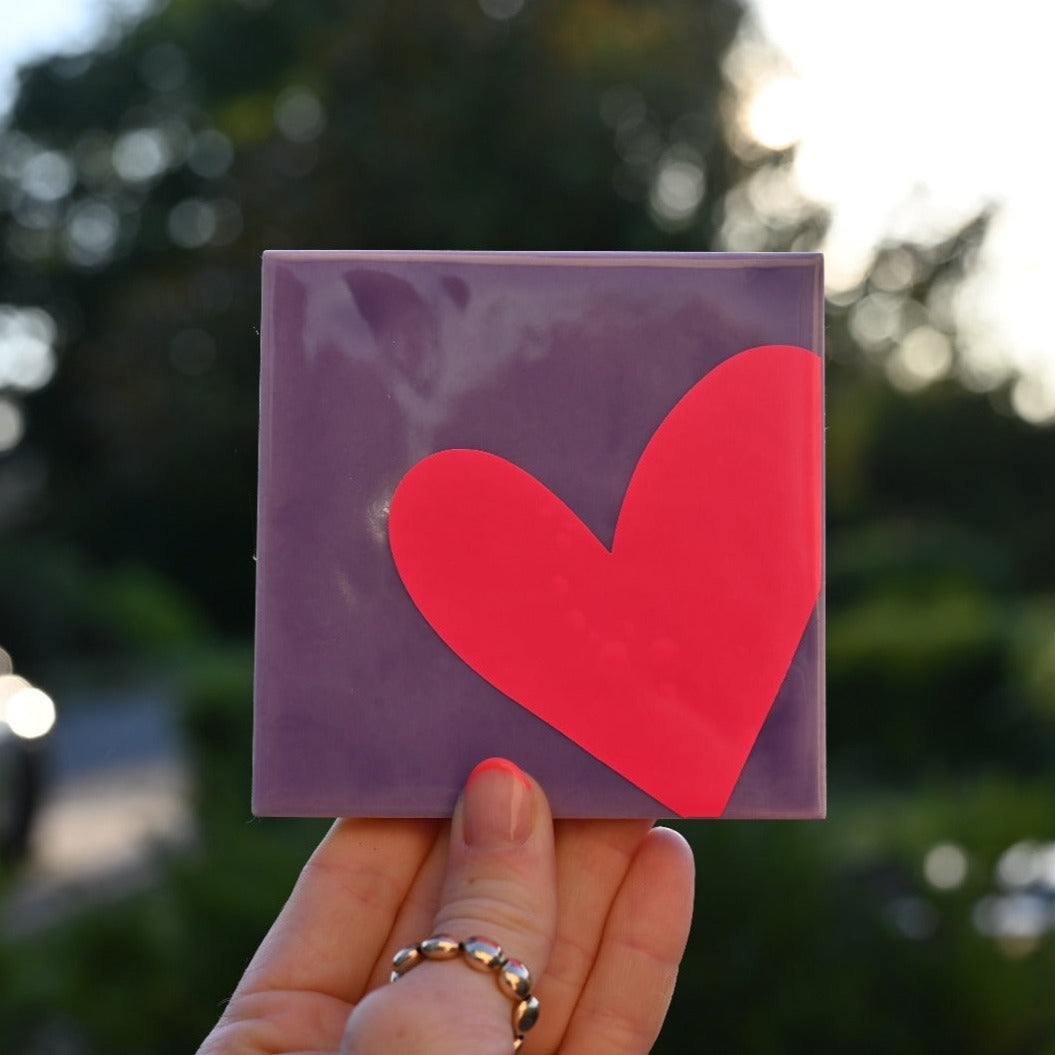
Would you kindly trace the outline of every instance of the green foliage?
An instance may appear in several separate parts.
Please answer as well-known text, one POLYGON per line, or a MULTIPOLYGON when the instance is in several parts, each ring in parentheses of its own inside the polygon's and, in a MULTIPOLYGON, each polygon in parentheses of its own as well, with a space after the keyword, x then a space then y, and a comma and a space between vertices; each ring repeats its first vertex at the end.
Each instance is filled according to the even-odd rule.
POLYGON ((199 643, 209 632, 208 624, 191 600, 172 581, 145 565, 98 566, 90 564, 70 540, 28 540, 0 537, 0 622, 6 647, 17 659, 19 672, 39 678, 43 684, 63 679, 71 663, 87 661, 96 666, 128 666, 130 661, 141 666, 163 660, 199 643))
POLYGON ((660 1051, 687 1051, 706 1023, 707 1041, 717 1049, 749 1053, 831 1051, 1008 1053, 1029 1051, 1052 1030, 1052 1011, 1043 994, 1055 983, 1055 945, 999 945, 978 935, 971 921, 976 903, 993 892, 991 871, 1005 847, 1019 838, 1052 830, 1055 812, 1048 789, 1041 782, 1011 788, 990 782, 943 787, 925 794, 856 797, 840 796, 826 823, 803 825, 691 825, 687 831, 696 851, 699 872, 697 912, 679 990, 660 1051), (934 844, 950 840, 971 848, 970 867, 963 886, 946 892, 929 887, 922 875, 923 857, 934 844))
POLYGON ((48 1051, 54 1037, 73 1036, 77 1052, 193 1051, 216 1017, 267 925, 280 907, 300 867, 326 827, 325 822, 253 821, 248 812, 251 668, 245 648, 215 650, 185 661, 182 671, 187 727, 194 740, 199 776, 196 787, 201 819, 195 844, 188 853, 158 853, 154 865, 162 879, 143 892, 91 910, 44 932, 0 945, 2 1031, 6 1051, 48 1051))
POLYGON ((251 626, 259 253, 269 247, 707 248, 720 197, 742 167, 725 145, 719 117, 720 57, 736 31, 740 8, 729 1, 645 5, 617 0, 533 0, 512 25, 486 18, 473 0, 441 4, 200 4, 181 0, 83 68, 61 59, 35 68, 25 79, 3 150, 34 156, 46 147, 76 166, 76 179, 62 201, 33 204, 16 175, 0 176, 0 242, 13 266, 0 272, 0 301, 44 307, 58 322, 61 364, 54 381, 28 401, 29 433, 4 470, 9 477, 48 465, 47 499, 25 499, 11 527, 27 534, 58 524, 96 559, 147 562, 186 585, 225 631, 247 633, 251 626), (651 221, 644 199, 666 150, 691 150, 707 167, 707 194, 693 225, 665 233, 651 221), (112 241, 75 223, 87 210, 111 232, 112 241))

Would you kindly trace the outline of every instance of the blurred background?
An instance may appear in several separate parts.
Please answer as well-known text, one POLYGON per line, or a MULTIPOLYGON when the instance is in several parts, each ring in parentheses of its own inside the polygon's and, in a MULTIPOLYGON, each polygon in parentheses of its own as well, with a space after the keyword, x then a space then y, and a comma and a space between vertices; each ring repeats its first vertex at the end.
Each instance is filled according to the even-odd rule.
POLYGON ((1041 106, 1055 88, 1037 4, 1008 0, 997 9, 924 0, 869 5, 821 0, 478 0, 281 3, 264 0, 42 0, 5 12, 0 34, 0 959, 0 1053, 23 1055, 194 1051, 325 824, 251 820, 248 807, 260 252, 267 247, 657 250, 825 250, 828 270, 828 409, 830 818, 822 823, 697 823, 683 826, 699 857, 698 905, 689 954, 659 1051, 1055 1054, 1055 356, 1046 316, 1055 268, 1043 231, 1049 225, 1051 165, 1041 106))

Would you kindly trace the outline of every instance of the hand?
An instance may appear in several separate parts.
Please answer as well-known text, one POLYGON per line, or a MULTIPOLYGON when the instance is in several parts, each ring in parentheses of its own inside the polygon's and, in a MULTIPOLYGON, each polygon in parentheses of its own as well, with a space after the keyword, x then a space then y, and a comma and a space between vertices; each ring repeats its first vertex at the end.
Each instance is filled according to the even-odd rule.
POLYGON ((507 761, 492 758, 475 769, 450 822, 415 820, 338 820, 308 862, 292 894, 198 1055, 323 1055, 506 1055, 513 1050, 512 1004, 491 979, 461 961, 424 961, 392 985, 388 981, 394 952, 434 934, 487 937, 531 969, 540 1006, 539 1024, 525 1036, 524 1055, 645 1055, 656 1038, 671 997, 692 914, 693 866, 690 850, 679 834, 641 821, 553 821, 540 786, 507 761))

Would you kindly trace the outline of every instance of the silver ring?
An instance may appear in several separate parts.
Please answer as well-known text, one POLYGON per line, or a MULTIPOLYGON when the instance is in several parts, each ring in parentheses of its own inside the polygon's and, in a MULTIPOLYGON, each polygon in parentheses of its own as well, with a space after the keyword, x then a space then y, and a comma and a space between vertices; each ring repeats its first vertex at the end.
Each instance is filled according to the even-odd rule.
POLYGON ((394 982, 425 960, 445 961, 460 958, 476 971, 494 974, 498 989, 513 1001, 512 1026, 514 1036, 513 1051, 517 1052, 523 1043, 525 1034, 536 1025, 539 1015, 539 1001, 531 992, 533 982, 529 969, 521 961, 505 956, 499 945, 487 939, 476 936, 461 941, 446 935, 435 935, 416 944, 400 949, 393 958, 390 982, 394 982))

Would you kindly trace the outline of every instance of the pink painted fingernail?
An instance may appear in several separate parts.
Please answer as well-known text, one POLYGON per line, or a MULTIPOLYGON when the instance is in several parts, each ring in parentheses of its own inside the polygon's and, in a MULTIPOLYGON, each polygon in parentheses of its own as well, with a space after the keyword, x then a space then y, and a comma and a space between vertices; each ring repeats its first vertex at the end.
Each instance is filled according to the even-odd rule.
POLYGON ((533 815, 533 788, 525 774, 511 762, 502 758, 490 758, 477 765, 467 781, 464 796, 463 830, 466 844, 479 849, 502 849, 519 845, 526 841, 532 829, 533 815))

